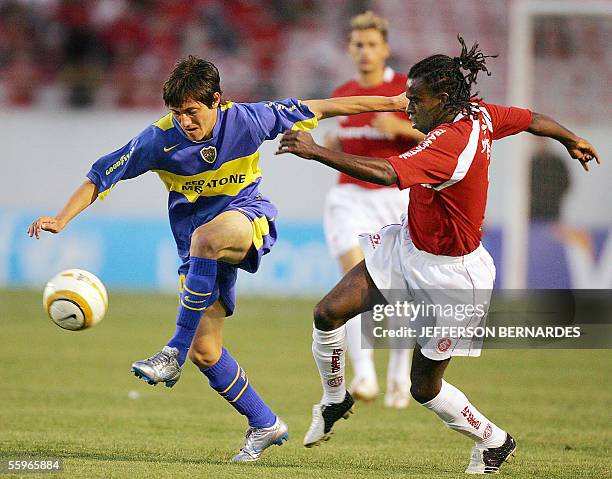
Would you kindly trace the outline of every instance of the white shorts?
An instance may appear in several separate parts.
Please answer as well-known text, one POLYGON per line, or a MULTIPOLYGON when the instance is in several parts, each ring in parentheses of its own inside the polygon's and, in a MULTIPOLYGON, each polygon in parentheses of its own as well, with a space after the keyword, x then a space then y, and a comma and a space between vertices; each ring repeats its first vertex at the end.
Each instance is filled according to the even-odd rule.
MULTIPOLYGON (((386 226, 377 233, 360 236, 359 241, 365 257, 367 269, 378 289, 385 294, 385 290, 404 291, 403 298, 416 298, 427 301, 431 304, 440 304, 440 297, 451 297, 459 290, 462 298, 469 298, 470 303, 484 311, 480 317, 474 316, 465 320, 461 325, 474 327, 483 326, 487 314, 496 273, 492 258, 482 245, 468 255, 457 257, 434 255, 417 249, 411 241, 405 218, 402 218, 403 223, 386 226)), ((425 356, 433 360, 444 360, 454 356, 480 356, 482 341, 468 337, 431 337, 419 336, 417 340, 425 356)), ((432 326, 446 326, 454 323, 447 318, 434 318, 432 326)))
POLYGON ((409 190, 400 191, 396 188, 387 188, 369 189, 353 184, 339 184, 331 188, 326 196, 324 212, 324 227, 327 245, 332 256, 337 257, 358 246, 358 236, 363 233, 375 232, 387 224, 396 223, 400 220, 401 215, 406 213, 408 202, 409 190))

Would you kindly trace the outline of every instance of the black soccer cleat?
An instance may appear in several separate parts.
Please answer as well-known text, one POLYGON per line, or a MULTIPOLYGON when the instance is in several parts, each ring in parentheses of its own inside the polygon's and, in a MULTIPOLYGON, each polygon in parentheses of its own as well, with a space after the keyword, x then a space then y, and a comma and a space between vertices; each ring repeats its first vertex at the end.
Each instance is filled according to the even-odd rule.
POLYGON ((347 390, 344 400, 340 403, 324 404, 317 404, 313 406, 312 422, 310 427, 304 438, 304 446, 310 448, 330 439, 333 433, 332 429, 334 424, 341 418, 348 419, 353 412, 354 400, 347 390))
POLYGON ((511 435, 506 432, 506 439, 503 445, 495 448, 490 448, 486 449, 475 445, 472 450, 471 460, 469 465, 465 472, 469 474, 496 474, 504 462, 510 462, 514 459, 517 446, 515 441, 511 435))

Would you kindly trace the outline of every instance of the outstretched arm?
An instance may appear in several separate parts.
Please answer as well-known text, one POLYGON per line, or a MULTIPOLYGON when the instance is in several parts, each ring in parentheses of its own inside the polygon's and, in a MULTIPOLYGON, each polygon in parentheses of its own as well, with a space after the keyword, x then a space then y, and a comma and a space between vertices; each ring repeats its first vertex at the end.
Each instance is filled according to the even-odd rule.
POLYGON ((572 158, 579 160, 586 172, 589 171, 588 162, 594 159, 599 164, 600 162, 598 154, 592 145, 586 140, 579 137, 569 130, 551 118, 545 115, 533 112, 531 122, 527 131, 538 136, 543 136, 555 139, 564 145, 572 158))
POLYGON ((368 112, 389 112, 404 111, 407 106, 407 99, 405 93, 393 97, 379 96, 356 96, 342 97, 319 100, 306 100, 302 102, 314 113, 319 120, 331 117, 343 115, 350 115, 368 112))
POLYGON ((397 175, 390 162, 383 158, 362 157, 328 149, 316 144, 309 133, 302 131, 288 131, 282 136, 277 154, 292 153, 303 158, 314 160, 353 177, 359 179, 373 183, 387 186, 397 184, 397 175))
POLYGON ((58 233, 65 227, 68 222, 94 202, 98 194, 98 187, 88 179, 73 193, 61 211, 54 217, 47 216, 39 217, 28 227, 27 234, 31 237, 35 236, 39 240, 41 230, 53 233, 58 233))

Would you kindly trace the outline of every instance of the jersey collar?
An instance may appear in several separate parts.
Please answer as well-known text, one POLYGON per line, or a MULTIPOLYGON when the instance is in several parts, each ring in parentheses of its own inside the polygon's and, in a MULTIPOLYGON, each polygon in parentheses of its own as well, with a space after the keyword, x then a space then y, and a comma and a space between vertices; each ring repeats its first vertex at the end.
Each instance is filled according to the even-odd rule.
POLYGON ((393 79, 395 75, 395 71, 391 68, 392 67, 386 66, 385 71, 384 69, 383 81, 387 83, 391 82, 393 79))

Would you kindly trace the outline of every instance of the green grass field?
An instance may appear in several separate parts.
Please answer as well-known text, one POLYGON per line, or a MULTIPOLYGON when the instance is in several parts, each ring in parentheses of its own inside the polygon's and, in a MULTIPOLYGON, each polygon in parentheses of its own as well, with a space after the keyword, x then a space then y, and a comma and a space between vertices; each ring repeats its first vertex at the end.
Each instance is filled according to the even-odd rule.
MULTIPOLYGON (((25 456, 53 456, 65 458, 63 477, 176 477, 315 478, 462 477, 472 444, 464 437, 447 429, 433 414, 414 403, 405 411, 386 410, 380 400, 370 405, 360 405, 350 421, 341 421, 331 442, 309 451, 300 444, 310 421, 310 409, 320 396, 320 383, 310 350, 312 300, 266 300, 241 298, 236 316, 226 322, 226 346, 246 370, 258 391, 290 426, 290 441, 280 448, 272 447, 258 464, 236 465, 227 463, 241 446, 247 423, 209 387, 203 375, 192 365, 187 365, 180 382, 171 390, 149 386, 128 373, 131 362, 158 350, 173 329, 176 299, 171 296, 111 294, 111 308, 103 323, 85 332, 66 332, 53 325, 42 312, 40 292, 0 291, 2 389, 0 393, 0 457, 25 456)), ((610 351, 538 351, 516 350, 508 351, 485 351, 480 359, 453 359, 446 378, 462 389, 479 409, 513 434, 519 444, 516 461, 503 467, 502 475, 522 478, 611 478, 610 429, 612 355, 610 351)), ((385 352, 377 351, 378 365, 384 366, 385 352)), ((380 376, 384 379, 384 367, 379 367, 380 376)))

